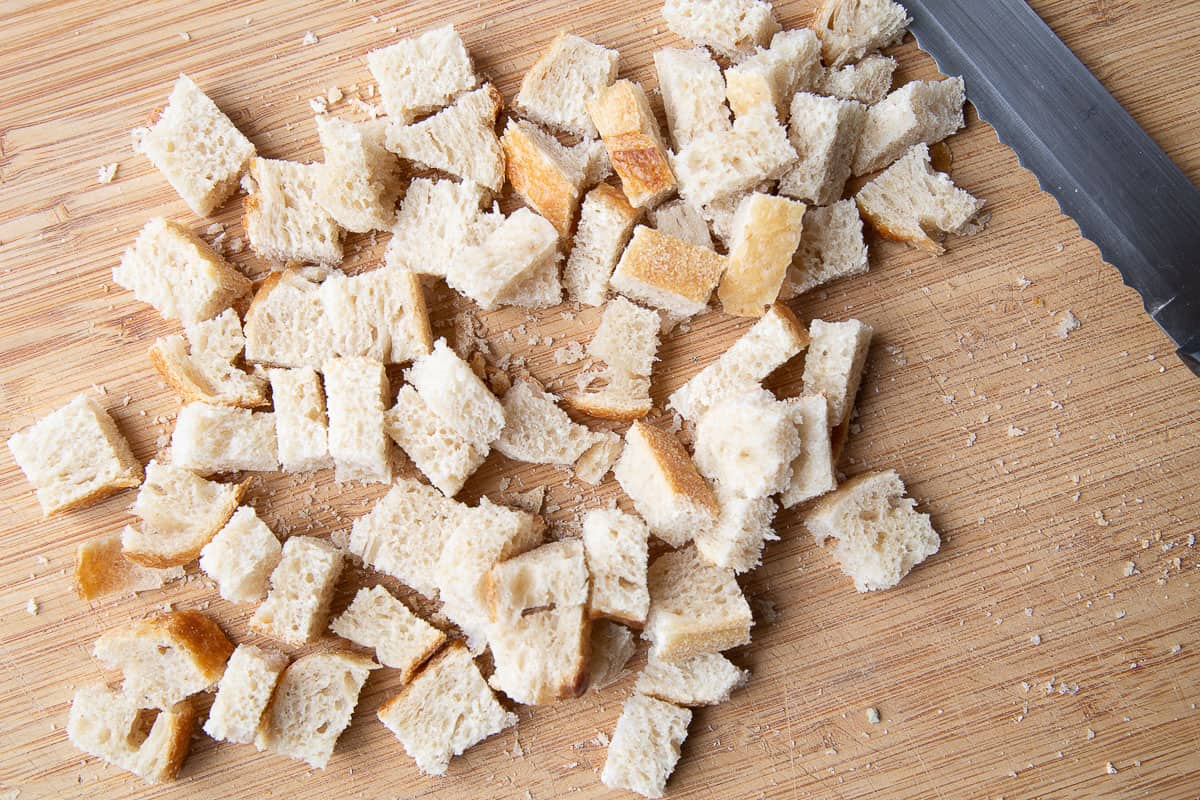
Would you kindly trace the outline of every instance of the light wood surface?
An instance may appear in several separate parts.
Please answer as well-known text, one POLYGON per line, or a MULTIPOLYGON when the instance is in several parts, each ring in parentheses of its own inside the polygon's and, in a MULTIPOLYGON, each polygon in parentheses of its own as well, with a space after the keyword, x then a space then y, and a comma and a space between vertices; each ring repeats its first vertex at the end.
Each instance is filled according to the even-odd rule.
MULTIPOLYGON (((1200 481, 1200 382, 1181 365, 1134 295, 973 112, 968 129, 951 139, 955 181, 990 202, 992 223, 979 237, 952 240, 944 258, 872 241, 870 274, 794 302, 802 317, 867 319, 877 331, 844 471, 895 466, 944 536, 943 550, 891 592, 861 595, 803 532, 800 513, 784 513, 763 567, 742 581, 758 617, 753 644, 733 655, 754 677, 727 705, 697 711, 669 790, 670 797, 893 798, 1194 798, 1200 786, 1200 639, 1197 620, 1197 485, 1200 481), (1083 324, 1064 341, 1055 331, 1068 308, 1083 324)), ((180 70, 192 74, 268 157, 319 158, 309 97, 371 83, 362 54, 428 25, 453 20, 485 72, 511 100, 521 74, 560 27, 621 50, 621 74, 653 85, 652 49, 675 43, 653 2, 171 2, 7 2, 0 16, 0 435, 4 438, 84 391, 98 391, 144 461, 165 443, 179 401, 157 380, 145 353, 154 338, 176 329, 111 282, 110 270, 148 216, 165 215, 205 230, 150 164, 130 150, 129 131, 162 102, 180 70), (116 181, 98 185, 97 167, 118 162, 116 181)), ((6 448, 0 450, 0 797, 365 797, 600 797, 604 746, 634 679, 551 708, 519 708, 520 724, 455 760, 444 779, 422 777, 374 712, 399 686, 393 670, 376 671, 326 771, 198 736, 177 785, 152 787, 73 750, 62 731, 73 686, 108 676, 89 654, 99 633, 165 604, 208 610, 241 642, 250 610, 223 602, 205 581, 87 604, 73 596, 70 579, 75 544, 124 525, 131 493, 46 521, 6 448)), ((1198 2, 1038 1, 1034 5, 1191 177, 1200 179, 1198 2)), ((337 486, 323 473, 315 478, 255 478, 251 502, 280 533, 344 530, 383 489, 337 486)), ((594 311, 567 319, 556 309, 528 320, 522 312, 480 315, 499 351, 524 351, 534 374, 560 389, 578 367, 558 367, 552 352, 595 328, 594 311)), ((620 495, 611 478, 593 492, 555 469, 513 465, 495 456, 463 493, 470 498, 547 483, 556 522, 620 495)), ((665 343, 654 386, 657 402, 729 345, 748 323, 711 312, 665 343)), ((932 63, 910 40, 898 49, 904 79, 934 75, 932 63)), ((384 242, 359 239, 350 269, 373 264, 384 242)), ((810 2, 778 2, 786 26, 805 23, 810 2)), ((798 390, 800 367, 790 364, 772 382, 784 393, 798 390)), ((454 309, 443 289, 430 296, 444 325, 454 309)), ((215 217, 240 236, 236 202, 215 217)), ((267 267, 244 252, 235 261, 255 275, 267 267)), ((362 575, 355 573, 336 601, 343 606, 362 575)))

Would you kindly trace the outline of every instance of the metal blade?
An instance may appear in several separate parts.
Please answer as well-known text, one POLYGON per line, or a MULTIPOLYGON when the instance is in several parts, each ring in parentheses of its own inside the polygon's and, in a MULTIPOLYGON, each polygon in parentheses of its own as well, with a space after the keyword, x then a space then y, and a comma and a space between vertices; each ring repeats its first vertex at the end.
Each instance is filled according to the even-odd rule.
POLYGON ((1057 199, 1062 210, 1077 222, 1083 235, 1098 246, 1104 259, 1119 270, 1125 282, 1140 293, 1147 311, 1174 341, 1184 362, 1200 376, 1200 192, 1031 8, 1020 0, 903 0, 913 20, 911 28, 921 48, 931 53, 944 74, 964 76, 968 98, 1048 192, 1057 199))

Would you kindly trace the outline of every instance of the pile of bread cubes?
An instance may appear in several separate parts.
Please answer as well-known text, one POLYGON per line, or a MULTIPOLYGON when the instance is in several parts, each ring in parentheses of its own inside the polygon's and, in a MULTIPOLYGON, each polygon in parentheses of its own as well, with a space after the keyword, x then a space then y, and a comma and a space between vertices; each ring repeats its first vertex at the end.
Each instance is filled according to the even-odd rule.
POLYGON ((295 648, 332 633, 362 649, 330 648, 292 660, 271 649, 236 643, 198 611, 162 612, 100 636, 93 654, 125 677, 121 686, 91 685, 76 690, 66 731, 76 747, 154 782, 175 778, 199 717, 191 696, 217 688, 203 728, 210 737, 325 766, 373 668, 398 669, 405 685, 377 714, 424 773, 441 776, 452 757, 518 721, 502 701, 544 705, 614 681, 635 649, 634 629, 651 644, 648 662, 613 732, 602 781, 659 798, 678 759, 694 706, 720 703, 748 677, 720 652, 751 642, 752 614, 736 576, 758 566, 777 508, 811 502, 805 524, 861 591, 888 589, 939 548, 939 538, 894 471, 868 472, 838 484, 836 465, 847 435, 873 328, 860 320, 800 322, 780 301, 868 269, 863 218, 881 234, 938 253, 943 235, 977 230, 983 205, 931 167, 929 147, 964 126, 962 79, 913 82, 890 92, 896 62, 877 51, 903 38, 909 17, 891 0, 826 0, 812 29, 782 30, 764 0, 667 0, 662 12, 671 30, 698 46, 653 54, 670 137, 663 138, 642 85, 618 79, 618 52, 560 33, 526 75, 500 136, 501 95, 478 76, 453 26, 435 28, 367 55, 387 116, 363 124, 317 115, 323 164, 265 159, 191 79, 180 76, 163 111, 136 144, 198 215, 208 215, 243 189, 246 235, 256 255, 281 266, 256 286, 183 223, 149 220, 112 274, 116 282, 184 328, 150 348, 152 363, 183 399, 168 451, 142 468, 103 407, 84 395, 11 438, 9 445, 48 516, 136 486, 132 525, 78 547, 76 573, 81 598, 163 586, 196 560, 227 602, 257 604, 250 628, 295 648), (604 307, 587 355, 603 366, 564 398, 433 339, 421 283, 440 279, 483 309, 579 304, 604 307), (520 462, 572 465, 577 478, 595 485, 611 471, 638 514, 608 507, 586 510, 580 535, 548 537, 539 509, 454 499, 493 449, 520 462), (247 483, 211 477, 259 471, 314 472, 332 467, 334 480, 390 484, 386 493, 345 535, 277 537, 242 499, 247 483), (668 407, 695 432, 692 453, 674 431, 644 423, 660 336, 708 308, 714 291, 723 313, 759 318, 731 348, 670 396, 668 407), (330 599, 348 558, 434 599, 463 635, 447 635, 379 585, 361 589, 344 613, 329 622, 330 599), (351 277, 340 271, 343 232, 390 231, 384 265, 351 277), (805 350, 802 396, 778 400, 761 381, 805 350), (584 417, 632 422, 624 436, 579 424, 559 404, 584 417), (396 444, 429 482, 393 476, 396 444), (525 205, 507 216, 492 204, 508 182, 525 205), (384 368, 411 363, 393 401, 384 368), (849 177, 878 172, 850 198, 842 199, 849 177), (437 176, 405 178, 405 161, 437 176), (493 669, 486 678, 475 658, 487 649, 493 669))

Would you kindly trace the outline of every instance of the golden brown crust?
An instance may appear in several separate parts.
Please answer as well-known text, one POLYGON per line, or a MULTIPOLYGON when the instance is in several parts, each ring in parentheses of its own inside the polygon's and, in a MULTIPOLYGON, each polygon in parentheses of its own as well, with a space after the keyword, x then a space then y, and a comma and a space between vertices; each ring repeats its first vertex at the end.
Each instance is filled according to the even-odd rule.
POLYGON ((79 544, 76 549, 74 573, 74 588, 77 595, 84 600, 91 600, 104 594, 126 589, 127 568, 121 562, 126 561, 121 550, 120 535, 113 534, 99 537, 79 544))
POLYGON ((183 372, 176 369, 157 342, 148 350, 150 360, 160 375, 180 396, 186 402, 201 402, 247 408, 259 408, 271 405, 264 391, 256 398, 231 398, 224 396, 216 396, 203 390, 183 372))
POLYGON ((811 341, 809 332, 790 308, 781 302, 777 302, 772 305, 771 309, 787 326, 793 339, 801 350, 807 347, 811 341))
POLYGON ((168 612, 150 617, 136 624, 133 633, 137 638, 164 635, 192 656, 193 661, 204 677, 214 682, 219 679, 229 658, 233 653, 234 645, 215 622, 200 612, 192 610, 168 612))
POLYGON ((595 418, 616 421, 634 421, 646 416, 653 408, 652 401, 648 399, 644 403, 632 404, 613 397, 605 391, 581 392, 565 396, 563 401, 572 408, 595 418))
POLYGON ((510 121, 501 139, 501 145, 505 156, 507 177, 513 188, 532 208, 552 223, 561 237, 569 237, 579 202, 579 187, 575 185, 549 154, 545 153, 521 125, 510 121))
POLYGON ((621 179, 624 192, 632 206, 641 207, 662 198, 676 187, 676 179, 670 167, 657 125, 644 91, 640 86, 627 80, 617 80, 588 105, 588 110, 604 142, 614 169, 621 179))
POLYGON ((578 610, 581 628, 577 667, 575 673, 561 686, 557 695, 557 699, 567 699, 580 697, 585 693, 588 687, 590 677, 588 667, 590 659, 590 641, 591 619, 585 607, 581 606, 578 610))
POLYGON ((726 267, 728 260, 710 249, 694 245, 646 226, 638 226, 616 269, 618 274, 681 297, 692 303, 706 304, 726 267))
POLYGON ((907 243, 919 249, 935 255, 941 255, 946 251, 943 246, 923 232, 920 237, 914 237, 910 232, 901 230, 890 225, 880 216, 874 213, 864 205, 860 198, 856 197, 855 200, 862 216, 883 238, 894 241, 907 243))
POLYGON ((677 438, 671 434, 640 422, 635 422, 630 432, 637 431, 645 440, 672 492, 685 495, 708 509, 715 515, 719 514, 720 508, 711 488, 697 470, 693 461, 677 438))
POLYGON ((734 315, 760 318, 777 299, 799 244, 802 221, 806 208, 804 204, 784 198, 752 198, 754 216, 747 224, 750 229, 730 254, 727 266, 717 292, 725 312, 734 315))
POLYGON ((611 620, 636 630, 643 630, 645 623, 645 619, 637 619, 619 614, 614 612, 605 611, 589 608, 589 618, 592 620, 604 619, 611 620))
POLYGON ((410 682, 421 670, 424 664, 440 651, 447 642, 448 638, 444 632, 439 631, 439 637, 415 660, 411 666, 406 669, 402 670, 401 677, 402 682, 406 684, 410 682))
POLYGON ((197 712, 190 698, 185 698, 166 712, 170 725, 165 757, 166 762, 160 773, 161 779, 174 780, 188 755, 192 737, 198 716, 197 712))
POLYGON ((425 354, 432 352, 433 344, 432 330, 427 306, 419 275, 411 272, 405 272, 401 279, 404 283, 405 303, 408 311, 412 318, 411 332, 425 354))

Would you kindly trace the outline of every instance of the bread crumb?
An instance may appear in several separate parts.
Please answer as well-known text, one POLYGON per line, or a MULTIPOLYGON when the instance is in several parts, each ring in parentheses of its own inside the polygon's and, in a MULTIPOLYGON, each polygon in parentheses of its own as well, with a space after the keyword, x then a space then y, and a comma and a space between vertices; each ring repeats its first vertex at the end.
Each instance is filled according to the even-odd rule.
POLYGON ((309 45, 315 44, 319 41, 319 37, 315 33, 311 31, 307 31, 304 36, 302 40, 302 44, 309 45))
POLYGON ((1063 314, 1059 321, 1056 331, 1058 338, 1066 340, 1071 332, 1081 328, 1081 321, 1077 318, 1069 308, 1063 314))
POLYGON ((1093 729, 1088 728, 1086 732, 1086 739, 1090 740, 1094 739, 1096 735, 1093 729))
POLYGON ((112 183, 116 176, 119 168, 119 162, 115 162, 108 164, 98 167, 97 180, 99 184, 107 184, 112 183))
POLYGON ((1018 437, 1026 435, 1027 430, 1010 424, 1008 428, 1008 437, 1018 437))
POLYGON ((1131 577, 1139 572, 1134 561, 1127 561, 1123 570, 1123 575, 1126 577, 1131 577))
POLYGON ((1030 637, 1030 643, 1036 646, 1042 644, 1042 639, 1039 634, 1035 634, 1030 637))
POLYGON ((967 437, 966 444, 968 447, 972 446, 976 443, 977 439, 977 435, 973 432, 969 432, 967 437))
POLYGON ((1174 655, 1180 653, 1182 649, 1182 645, 1177 643, 1173 646, 1169 652, 1169 654, 1174 655))
POLYGON ((576 363, 583 360, 586 356, 584 348, 578 341, 571 341, 554 352, 554 359, 557 365, 568 365, 576 363))
POLYGON ((1023 290, 1027 288, 1033 284, 1033 281, 1029 279, 1023 275, 1022 275, 1017 278, 1016 284, 1019 289, 1023 290))
POLYGON ((344 94, 340 88, 333 86, 328 89, 326 93, 326 99, 329 104, 333 104, 343 100, 344 94))
POLYGON ((1103 511, 1096 511, 1093 515, 1097 525, 1101 527, 1107 527, 1111 524, 1106 518, 1103 511))
POLYGON ((867 719, 870 724, 876 724, 880 723, 881 719, 879 712, 876 707, 870 707, 866 709, 867 719))
POLYGON ((1108 775, 1114 775, 1118 773, 1117 769, 1112 762, 1106 762, 1105 768, 1108 775))
POLYGON ((36 616, 39 611, 39 605, 35 599, 29 598, 26 604, 26 612, 31 616, 36 616))

